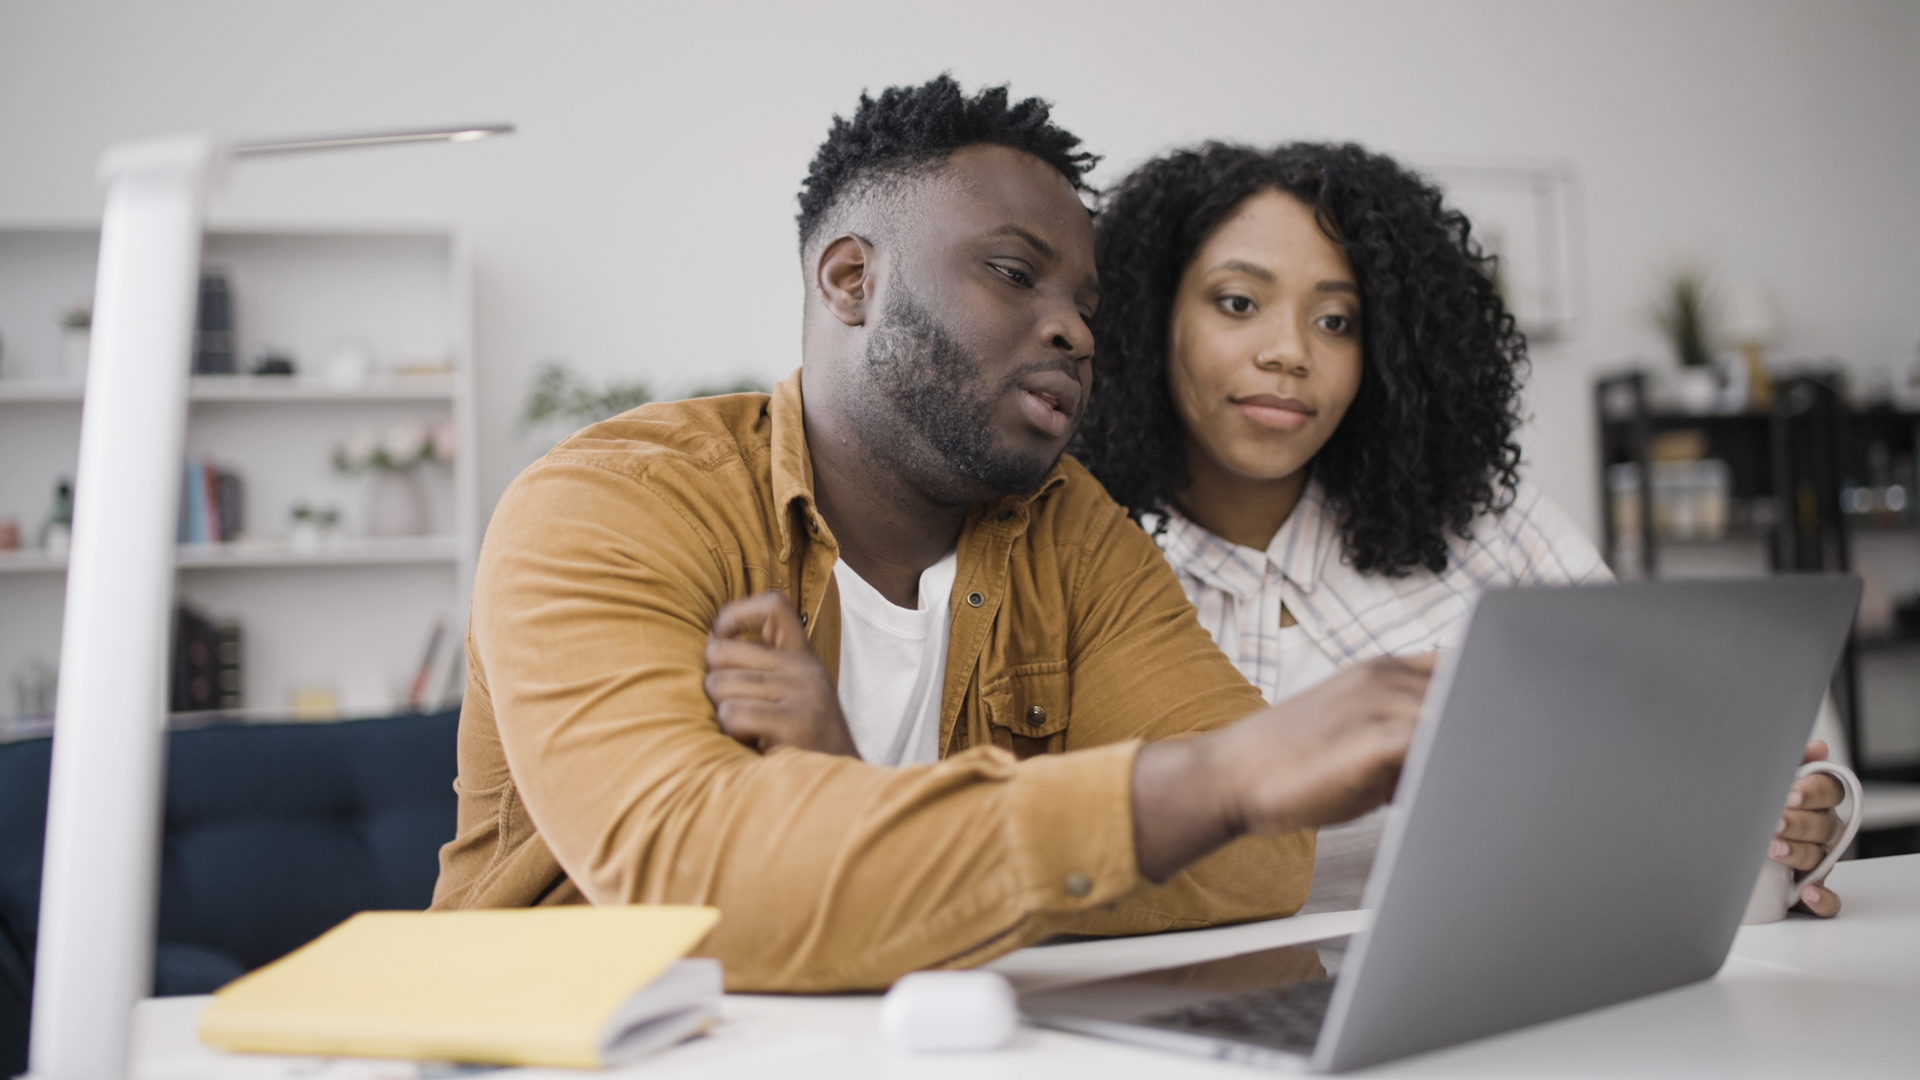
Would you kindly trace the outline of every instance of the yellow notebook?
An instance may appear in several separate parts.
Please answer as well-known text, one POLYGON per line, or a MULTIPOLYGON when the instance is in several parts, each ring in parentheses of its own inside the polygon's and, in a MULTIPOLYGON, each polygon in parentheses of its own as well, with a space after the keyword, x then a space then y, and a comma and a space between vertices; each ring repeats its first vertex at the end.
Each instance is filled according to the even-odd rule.
POLYGON ((208 1044, 233 1050, 295 1055, 350 1056, 592 1068, 627 1061, 703 1030, 715 1017, 721 984, 717 961, 681 959, 705 937, 720 915, 709 907, 636 905, 623 907, 572 906, 452 912, 369 912, 356 915, 305 947, 222 988, 202 1016, 199 1036, 208 1044))

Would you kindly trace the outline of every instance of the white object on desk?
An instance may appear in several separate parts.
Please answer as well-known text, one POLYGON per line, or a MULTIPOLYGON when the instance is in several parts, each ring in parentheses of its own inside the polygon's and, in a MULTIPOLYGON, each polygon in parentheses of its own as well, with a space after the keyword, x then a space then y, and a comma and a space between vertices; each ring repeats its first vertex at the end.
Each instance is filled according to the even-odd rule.
POLYGON ((1011 1039, 1019 1017, 1014 990, 1003 975, 985 970, 912 972, 900 978, 884 997, 880 1011, 880 1025, 888 1042, 898 1049, 916 1052, 941 1051, 983 1051, 999 1049, 1011 1039))

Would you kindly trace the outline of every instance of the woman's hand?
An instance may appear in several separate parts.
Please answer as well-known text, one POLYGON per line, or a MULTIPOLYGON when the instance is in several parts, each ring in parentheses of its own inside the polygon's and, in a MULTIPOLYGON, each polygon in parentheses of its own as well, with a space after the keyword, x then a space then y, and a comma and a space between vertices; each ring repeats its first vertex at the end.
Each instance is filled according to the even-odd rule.
MULTIPOLYGON (((1790 790, 1785 809, 1769 851, 1769 857, 1798 871, 1810 871, 1828 854, 1834 841, 1842 831, 1840 818, 1835 811, 1845 794, 1839 782, 1828 774, 1815 774, 1797 780, 1790 790)), ((1840 897, 1819 883, 1809 882, 1801 887, 1798 908, 1824 918, 1835 916, 1841 908, 1840 897)), ((1830 755, 1825 742, 1815 741, 1808 744, 1803 761, 1808 762, 1824 760, 1830 755)))
POLYGON ((719 613, 705 652, 710 671, 703 684, 710 699, 714 702, 721 731, 764 754, 789 747, 855 757, 859 756, 841 712, 833 682, 811 649, 797 613, 782 594, 769 592, 727 604, 719 613))

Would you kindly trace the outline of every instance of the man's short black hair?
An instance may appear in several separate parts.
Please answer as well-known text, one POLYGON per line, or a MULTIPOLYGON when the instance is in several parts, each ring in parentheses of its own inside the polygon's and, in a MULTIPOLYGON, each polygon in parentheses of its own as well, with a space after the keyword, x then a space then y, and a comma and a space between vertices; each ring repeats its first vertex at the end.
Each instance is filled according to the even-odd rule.
POLYGON ((941 166, 954 151, 971 145, 995 144, 1026 152, 1057 168, 1078 191, 1092 191, 1083 178, 1099 160, 1095 154, 1076 150, 1082 140, 1049 121, 1050 103, 1035 97, 1010 104, 1007 86, 988 87, 967 98, 951 75, 943 74, 917 87, 887 87, 876 100, 863 93, 852 120, 836 115, 829 133, 813 160, 799 196, 799 238, 803 252, 830 211, 844 198, 888 179, 913 175, 941 166))

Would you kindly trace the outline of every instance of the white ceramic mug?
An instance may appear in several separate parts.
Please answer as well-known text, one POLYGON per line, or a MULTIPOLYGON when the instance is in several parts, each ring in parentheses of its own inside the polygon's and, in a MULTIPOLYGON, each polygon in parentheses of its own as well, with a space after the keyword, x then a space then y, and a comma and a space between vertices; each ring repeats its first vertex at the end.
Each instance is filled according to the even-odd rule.
POLYGON ((1812 870, 1803 875, 1784 864, 1767 858, 1758 877, 1742 920, 1744 925, 1781 921, 1798 900, 1800 890, 1808 883, 1819 883, 1832 869, 1854 838, 1861 821, 1862 789, 1859 780, 1849 768, 1830 761, 1817 761, 1805 764, 1796 772, 1795 780, 1818 773, 1832 775, 1844 786, 1850 810, 1840 835, 1825 858, 1812 870))

